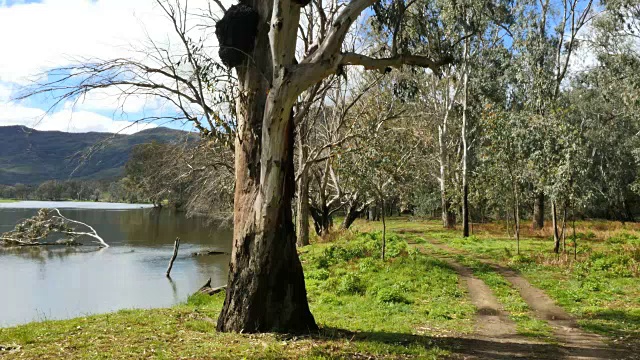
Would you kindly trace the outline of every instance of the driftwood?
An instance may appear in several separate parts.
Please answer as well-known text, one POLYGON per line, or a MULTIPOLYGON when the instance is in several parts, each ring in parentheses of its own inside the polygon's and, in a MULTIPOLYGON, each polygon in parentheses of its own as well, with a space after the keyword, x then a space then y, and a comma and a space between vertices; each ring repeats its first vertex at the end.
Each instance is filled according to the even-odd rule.
POLYGON ((198 252, 194 252, 193 251, 192 256, 197 257, 195 256, 199 256, 218 255, 228 254, 230 253, 218 250, 209 250, 207 251, 198 252))
POLYGON ((74 239, 80 236, 88 236, 96 239, 100 246, 107 249, 109 246, 98 234, 94 228, 85 223, 67 218, 61 214, 58 209, 40 209, 36 215, 21 222, 11 231, 0 235, 0 245, 11 246, 46 246, 55 245, 74 246, 83 245, 74 239), (69 237, 53 243, 44 242, 51 233, 58 233, 69 237), (70 224, 81 225, 91 230, 87 232, 79 232, 70 224))
POLYGON ((0 345, 0 352, 6 352, 10 354, 19 352, 22 348, 22 346, 18 345, 14 343, 14 344, 5 345, 1 344, 0 345))
POLYGON ((44 247, 53 246, 65 246, 69 247, 74 246, 83 246, 84 244, 76 241, 72 239, 62 239, 55 242, 48 243, 40 242, 25 242, 16 240, 12 238, 8 238, 0 237, 0 245, 2 245, 6 248, 16 248, 27 247, 46 246, 44 247))
POLYGON ((214 288, 211 287, 211 278, 210 278, 205 285, 200 288, 200 289, 196 292, 200 294, 213 295, 226 290, 227 286, 226 285, 214 288))
POLYGON ((178 254, 178 252, 180 244, 180 239, 178 236, 175 240, 174 245, 174 249, 173 254, 170 260, 170 262, 168 268, 166 272, 166 276, 169 277, 170 277, 170 273, 172 269, 174 262, 178 254))

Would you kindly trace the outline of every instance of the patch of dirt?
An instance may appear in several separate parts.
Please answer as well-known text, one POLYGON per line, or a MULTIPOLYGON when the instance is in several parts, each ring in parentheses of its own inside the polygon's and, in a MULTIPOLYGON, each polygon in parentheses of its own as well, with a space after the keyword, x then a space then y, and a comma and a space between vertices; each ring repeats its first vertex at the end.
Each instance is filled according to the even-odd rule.
MULTIPOLYGON (((587 359, 591 360, 600 359, 640 359, 639 355, 631 353, 623 349, 613 348, 607 345, 602 336, 581 330, 574 318, 558 305, 543 291, 533 286, 515 271, 488 260, 475 258, 490 266, 507 280, 517 289, 524 300, 533 311, 536 317, 547 322, 554 329, 554 335, 560 344, 557 348, 559 352, 557 357, 549 357, 553 359, 557 358, 577 360, 587 359)), ((430 243, 440 249, 452 254, 470 255, 467 252, 453 248, 432 239, 430 243)), ((445 256, 435 255, 448 262, 453 261, 445 256)))
POLYGON ((481 280, 475 277, 470 269, 449 258, 441 257, 450 267, 454 269, 459 276, 460 281, 468 290, 471 301, 477 309, 476 318, 476 325, 475 332, 478 337, 494 338, 506 340, 516 338, 520 338, 516 332, 516 324, 508 318, 508 314, 503 309, 501 305, 489 287, 481 280))

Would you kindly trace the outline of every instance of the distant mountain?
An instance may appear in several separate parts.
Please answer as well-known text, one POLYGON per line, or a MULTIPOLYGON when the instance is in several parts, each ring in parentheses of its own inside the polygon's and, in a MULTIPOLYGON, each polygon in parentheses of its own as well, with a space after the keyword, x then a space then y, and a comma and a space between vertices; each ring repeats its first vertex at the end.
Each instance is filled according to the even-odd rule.
POLYGON ((17 183, 30 184, 38 184, 47 180, 58 180, 77 179, 94 180, 113 179, 121 176, 132 149, 135 145, 156 141, 163 142, 179 142, 192 135, 187 132, 160 127, 146 130, 130 135, 116 135, 108 133, 68 133, 56 131, 38 131, 22 126, 0 127, 0 184, 13 185, 17 183))

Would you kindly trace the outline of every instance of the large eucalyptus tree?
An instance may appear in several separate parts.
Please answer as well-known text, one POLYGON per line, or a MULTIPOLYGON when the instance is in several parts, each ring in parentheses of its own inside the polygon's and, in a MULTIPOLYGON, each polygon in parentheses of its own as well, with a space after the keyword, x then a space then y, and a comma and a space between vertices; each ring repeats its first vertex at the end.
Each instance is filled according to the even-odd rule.
POLYGON ((302 268, 296 250, 296 239, 292 221, 291 202, 295 188, 293 168, 294 118, 291 110, 300 96, 307 90, 330 75, 342 72, 344 66, 361 65, 366 69, 383 71, 404 65, 420 66, 436 70, 445 60, 411 53, 409 35, 403 33, 404 15, 413 7, 426 6, 424 1, 388 0, 384 1, 366 0, 337 1, 342 4, 334 15, 327 16, 324 1, 318 0, 312 3, 323 23, 325 35, 315 48, 298 61, 295 56, 297 35, 301 27, 301 8, 311 1, 275 0, 243 0, 240 6, 250 8, 255 13, 255 39, 248 49, 246 58, 234 66, 237 73, 240 95, 237 102, 237 135, 235 143, 236 188, 234 210, 234 231, 229 280, 225 302, 218 321, 218 330, 245 332, 276 331, 308 331, 317 328, 308 306, 302 268), (389 33, 390 44, 387 51, 365 54, 352 52, 343 45, 350 29, 368 7, 376 5, 378 11, 393 9, 395 15, 383 18, 388 22, 379 24, 381 28, 389 33))
POLYGON ((436 70, 451 58, 429 50, 428 42, 441 40, 410 32, 407 24, 429 23, 437 28, 438 16, 429 10, 434 3, 430 0, 245 0, 228 8, 219 0, 211 2, 225 13, 221 20, 212 9, 194 17, 181 0, 155 0, 166 15, 177 42, 162 44, 150 39, 147 47, 139 50, 141 58, 82 60, 77 65, 51 72, 44 83, 36 83, 24 96, 48 93, 57 98, 59 104, 67 100, 76 101, 90 92, 113 88, 119 90, 123 99, 136 94, 163 99, 176 113, 146 119, 150 121, 164 119, 191 122, 204 138, 231 147, 235 156, 234 232, 226 299, 217 324, 218 331, 254 332, 271 331, 308 331, 316 329, 315 321, 309 309, 301 264, 297 252, 291 205, 295 190, 294 156, 295 124, 303 118, 315 102, 319 83, 333 75, 344 74, 346 66, 359 66, 384 73, 406 65, 436 70), (375 24, 382 46, 357 52, 367 40, 354 24, 368 22, 375 24), (208 32, 213 26, 211 20, 216 21, 215 28, 219 43, 219 57, 224 66, 211 53, 208 32), (190 24, 194 18, 201 23, 190 24))

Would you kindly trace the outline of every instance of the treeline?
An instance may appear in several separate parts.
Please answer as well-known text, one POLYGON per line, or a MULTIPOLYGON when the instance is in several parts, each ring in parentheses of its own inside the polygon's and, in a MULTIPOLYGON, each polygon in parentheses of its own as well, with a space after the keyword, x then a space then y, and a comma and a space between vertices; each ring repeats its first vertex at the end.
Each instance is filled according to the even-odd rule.
MULTIPOLYGON (((524 2, 376 2, 361 32, 368 45, 360 55, 340 54, 343 63, 289 101, 294 111, 286 113, 287 134, 262 139, 262 135, 286 127, 262 127, 266 118, 258 117, 246 128, 239 126, 250 120, 235 112, 243 102, 243 84, 221 79, 236 79, 236 75, 200 46, 188 46, 183 50, 202 63, 187 71, 177 56, 164 58, 155 66, 124 60, 93 67, 78 65, 79 73, 100 79, 114 69, 146 69, 149 73, 132 73, 133 90, 164 99, 179 96, 179 112, 169 117, 192 123, 202 137, 198 144, 146 144, 135 148, 123 179, 107 190, 114 198, 163 204, 195 213, 214 215, 234 211, 239 214, 260 210, 265 217, 281 201, 252 207, 251 201, 267 201, 261 196, 278 194, 292 204, 299 245, 308 244, 310 222, 318 236, 331 232, 336 215, 345 216, 341 226, 347 229, 357 217, 366 216, 375 219, 392 212, 441 217, 444 228, 460 225, 466 237, 471 222, 505 220, 514 236, 519 237, 521 219, 531 220, 535 229, 552 222, 557 247, 569 221, 588 216, 632 222, 640 211, 640 71, 640 52, 636 43, 640 33, 640 7, 636 1, 614 0, 597 3, 591 0, 524 2), (165 94, 166 87, 148 75, 161 73, 168 66, 185 72, 183 88, 165 94), (237 192, 244 200, 233 206, 234 181, 246 181, 237 192), (418 60, 405 54, 421 54, 418 60)), ((312 54, 320 29, 311 20, 308 32, 299 34, 306 53, 312 54)), ((79 94, 71 91, 62 98, 73 98, 79 94)), ((280 209, 287 220, 290 212, 280 209)), ((87 85, 79 93, 92 91, 87 85)))
POLYGON ((227 149, 211 149, 212 144, 205 141, 197 142, 191 139, 186 143, 155 142, 137 145, 133 149, 127 162, 122 177, 114 180, 91 181, 75 180, 60 181, 50 180, 37 185, 16 184, 12 185, 0 185, 0 198, 20 200, 62 201, 102 201, 128 203, 150 203, 157 207, 165 207, 191 214, 206 215, 215 218, 228 218, 233 202, 233 156, 227 149))
POLYGON ((0 197, 5 199, 59 201, 65 200, 84 201, 101 201, 114 200, 109 191, 112 187, 110 183, 105 181, 92 181, 72 180, 64 181, 50 180, 37 185, 28 185, 19 183, 14 185, 0 185, 0 197))
MULTIPOLYGON (((453 58, 435 71, 404 67, 384 75, 355 71, 322 84, 330 88, 298 128, 296 163, 298 229, 305 232, 306 211, 312 216, 318 234, 326 233, 333 225, 332 217, 341 213, 346 217, 342 227, 348 227, 355 217, 384 208, 386 214, 406 212, 441 218, 444 227, 460 226, 467 236, 470 222, 505 220, 515 237, 519 237, 521 219, 530 219, 534 228, 542 228, 547 220, 553 225, 556 251, 572 219, 591 217, 633 222, 639 212, 640 128, 640 54, 637 45, 639 16, 637 3, 606 2, 602 12, 593 13, 593 1, 547 3, 542 9, 526 1, 495 8, 490 16, 471 4, 465 11, 466 19, 441 17, 435 23, 413 24, 415 30, 438 40, 437 44, 453 58)), ((439 11, 443 14, 457 11, 444 6, 439 11)), ((299 232, 298 240, 309 237, 299 232)))
POLYGON ((190 215, 205 215, 216 219, 229 217, 233 203, 233 156, 231 152, 213 142, 203 140, 198 142, 178 143, 165 143, 155 142, 138 145, 134 148, 126 165, 124 177, 116 185, 125 197, 135 196, 136 200, 151 203, 158 207, 166 206, 179 211, 185 211, 190 215))

